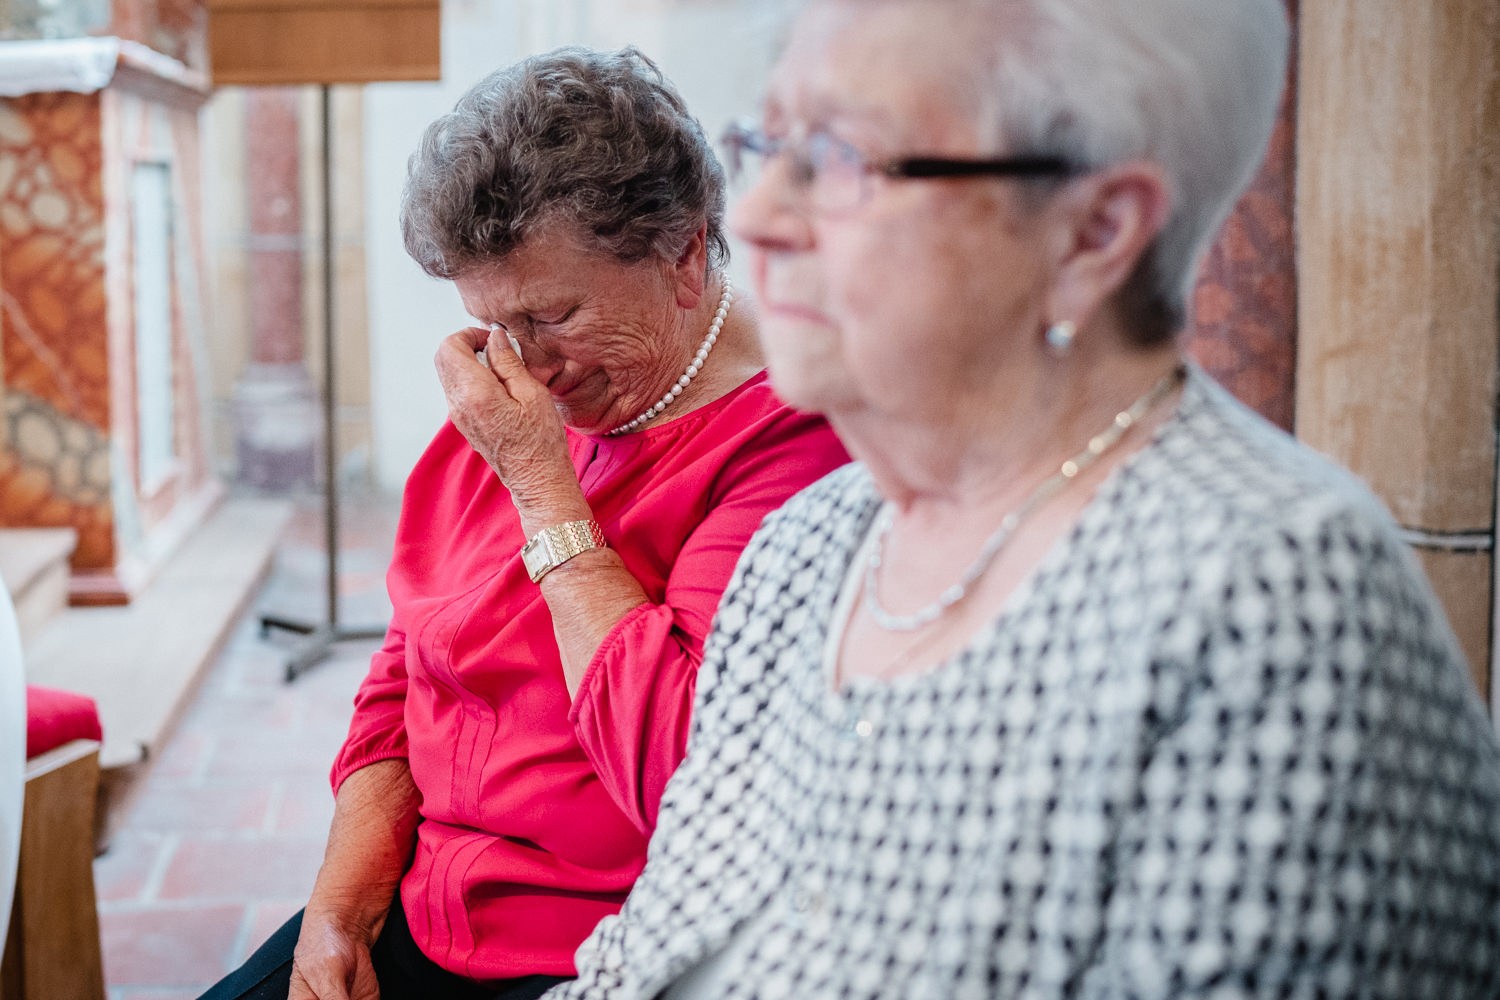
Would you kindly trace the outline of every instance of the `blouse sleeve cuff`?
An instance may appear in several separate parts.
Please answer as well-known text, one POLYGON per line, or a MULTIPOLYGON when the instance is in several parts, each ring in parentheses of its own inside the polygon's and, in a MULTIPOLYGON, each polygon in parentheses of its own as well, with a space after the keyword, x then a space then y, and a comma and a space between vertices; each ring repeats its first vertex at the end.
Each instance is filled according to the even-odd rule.
POLYGON ((385 760, 408 760, 408 755, 404 747, 389 747, 371 751, 359 757, 347 758, 341 755, 335 762, 330 777, 333 794, 336 798, 343 783, 354 773, 366 767, 385 760))
POLYGON ((609 660, 622 655, 621 648, 627 646, 630 636, 636 633, 649 615, 658 606, 644 601, 627 613, 610 629, 587 665, 571 704, 568 718, 571 725, 577 726, 579 717, 585 705, 592 699, 594 686, 602 681, 596 680, 605 670, 604 664, 609 660))

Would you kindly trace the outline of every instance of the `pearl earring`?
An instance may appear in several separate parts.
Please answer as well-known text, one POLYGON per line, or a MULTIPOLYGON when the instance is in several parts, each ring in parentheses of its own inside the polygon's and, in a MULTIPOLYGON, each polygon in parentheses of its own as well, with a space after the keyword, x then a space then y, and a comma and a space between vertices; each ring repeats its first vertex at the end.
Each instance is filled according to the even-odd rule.
POLYGON ((1065 355, 1070 349, 1077 333, 1076 324, 1071 321, 1065 320, 1053 323, 1045 332, 1045 338, 1048 345, 1057 356, 1065 355))

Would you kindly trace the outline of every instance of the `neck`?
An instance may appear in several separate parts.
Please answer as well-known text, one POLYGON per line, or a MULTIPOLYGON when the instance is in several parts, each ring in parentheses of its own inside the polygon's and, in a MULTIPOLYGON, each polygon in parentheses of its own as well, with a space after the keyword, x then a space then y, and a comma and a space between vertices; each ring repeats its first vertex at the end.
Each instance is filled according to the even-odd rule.
POLYGON ((608 432, 612 435, 625 434, 663 424, 714 401, 729 392, 762 366, 741 290, 730 286, 726 275, 715 273, 711 276, 699 305, 685 320, 678 338, 682 341, 681 368, 674 368, 663 384, 667 390, 677 385, 676 395, 666 392, 649 408, 608 432), (722 321, 718 323, 712 343, 706 340, 721 307, 727 308, 722 321))
MULTIPOLYGON (((756 311, 745 287, 736 282, 733 287, 733 302, 707 361, 680 398, 654 422, 660 423, 711 403, 735 389, 764 367, 756 330, 756 311)), ((721 297, 723 276, 716 272, 710 279, 701 304, 692 321, 691 345, 684 354, 683 363, 697 350, 714 315, 721 297)))
MULTIPOLYGON (((1144 351, 1120 351, 1109 357, 1090 357, 1081 352, 1062 359, 1042 357, 1039 362, 997 377, 987 393, 954 401, 934 411, 872 410, 829 418, 851 452, 868 466, 878 489, 903 516, 946 518, 964 512, 985 520, 1006 512, 1111 424, 1112 419, 1181 363, 1175 345, 1144 351)), ((1133 449, 1120 447, 1099 464, 1103 475, 1133 449)))

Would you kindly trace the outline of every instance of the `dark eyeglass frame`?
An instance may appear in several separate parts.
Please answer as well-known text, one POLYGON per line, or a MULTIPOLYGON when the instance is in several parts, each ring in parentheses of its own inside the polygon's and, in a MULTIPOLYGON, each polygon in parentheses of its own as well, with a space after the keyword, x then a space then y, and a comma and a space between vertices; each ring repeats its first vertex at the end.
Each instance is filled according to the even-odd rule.
MULTIPOLYGON (((1086 172, 1084 168, 1060 156, 1048 155, 1027 155, 999 158, 949 158, 925 156, 900 157, 879 161, 869 159, 853 145, 827 133, 813 133, 822 135, 844 147, 857 158, 859 173, 900 180, 978 177, 1034 178, 1051 177, 1064 178, 1086 172)), ((800 146, 805 150, 811 136, 805 136, 800 139, 775 139, 767 135, 759 124, 749 120, 737 120, 726 128, 720 141, 728 154, 727 168, 732 176, 740 172, 739 162, 743 151, 749 151, 769 160, 779 155, 789 146, 800 146)), ((809 185, 816 172, 814 162, 804 154, 803 159, 814 168, 807 181, 809 185)), ((855 160, 851 159, 848 166, 856 166, 855 160)), ((862 193, 857 205, 867 196, 862 193)))
POLYGON ((922 179, 952 177, 990 176, 1001 177, 1025 177, 1070 176, 1081 171, 1067 160, 1054 156, 1032 155, 993 159, 964 159, 921 157, 898 158, 881 162, 867 162, 870 172, 898 179, 922 179))

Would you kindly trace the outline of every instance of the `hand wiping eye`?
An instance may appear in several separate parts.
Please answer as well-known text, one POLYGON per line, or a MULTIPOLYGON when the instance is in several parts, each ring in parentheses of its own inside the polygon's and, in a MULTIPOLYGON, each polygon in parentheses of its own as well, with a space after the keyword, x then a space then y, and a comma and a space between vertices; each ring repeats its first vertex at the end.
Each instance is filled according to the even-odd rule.
MULTIPOLYGON (((489 330, 493 333, 499 331, 504 333, 506 339, 516 356, 524 361, 524 356, 522 353, 520 345, 516 338, 506 330, 498 323, 490 323, 489 330)), ((479 351, 476 356, 480 359, 481 363, 488 364, 483 351, 479 351)))

